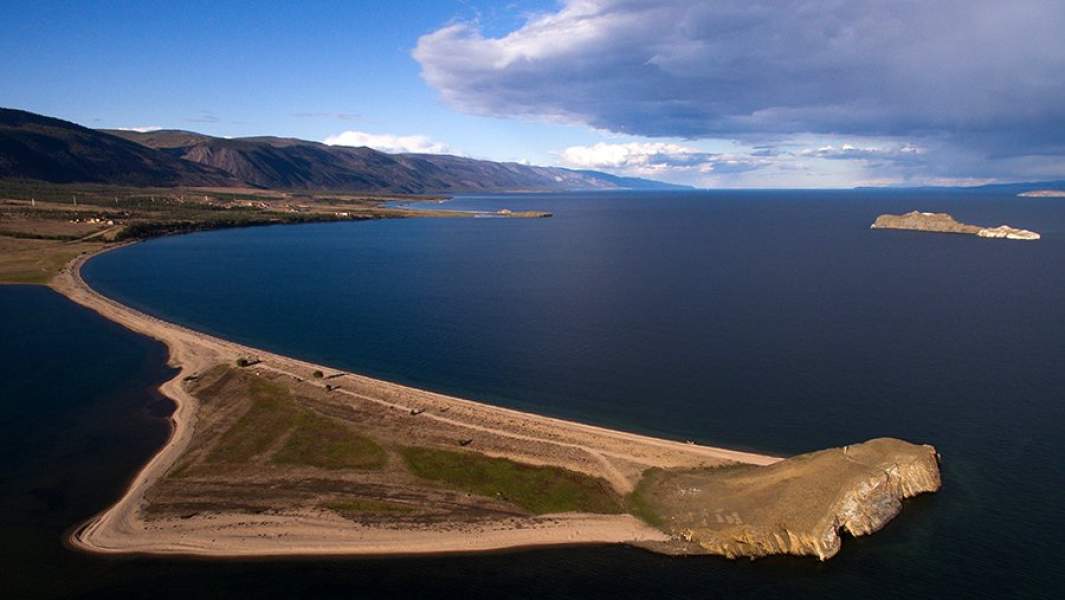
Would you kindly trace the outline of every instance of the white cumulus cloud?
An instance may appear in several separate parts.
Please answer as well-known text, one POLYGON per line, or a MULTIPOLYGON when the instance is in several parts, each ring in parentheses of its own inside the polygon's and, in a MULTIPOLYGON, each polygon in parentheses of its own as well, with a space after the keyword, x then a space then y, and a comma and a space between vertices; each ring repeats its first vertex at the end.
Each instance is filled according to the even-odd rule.
POLYGON ((837 146, 831 144, 815 148, 808 148, 799 152, 799 156, 841 160, 869 160, 878 159, 902 162, 915 159, 926 152, 924 148, 911 144, 905 144, 897 146, 884 147, 878 146, 860 146, 849 144, 844 144, 837 146))
POLYGON ((348 130, 328 137, 322 142, 329 145, 360 147, 364 146, 388 153, 427 153, 438 154, 451 152, 450 148, 445 144, 422 135, 406 135, 378 134, 352 130, 348 130))
MULTIPOLYGON (((807 136, 839 136, 885 140, 882 150, 837 147, 806 158, 838 159, 833 168, 848 160, 923 163, 923 175, 958 177, 1065 175, 1065 35, 1065 3, 1061 0, 893 0, 562 0, 506 30, 488 28, 476 20, 456 21, 420 37, 411 55, 420 63, 422 78, 451 106, 471 114, 578 124, 630 136, 688 140, 713 139, 796 147, 807 136), (927 154, 900 151, 905 140, 929 149, 927 154)), ((612 147, 603 160, 628 163, 647 153, 612 147)), ((572 158, 580 162, 592 155, 577 152, 572 158)))
POLYGON ((114 129, 121 131, 130 131, 144 133, 162 130, 162 128, 158 126, 138 126, 136 127, 117 127, 114 129))
POLYGON ((591 145, 568 147, 559 153, 562 162, 568 166, 589 169, 603 169, 638 175, 664 175, 681 172, 720 173, 734 173, 756 169, 769 163, 766 158, 747 155, 737 155, 707 152, 691 147, 673 143, 652 142, 606 143, 601 142, 591 145))

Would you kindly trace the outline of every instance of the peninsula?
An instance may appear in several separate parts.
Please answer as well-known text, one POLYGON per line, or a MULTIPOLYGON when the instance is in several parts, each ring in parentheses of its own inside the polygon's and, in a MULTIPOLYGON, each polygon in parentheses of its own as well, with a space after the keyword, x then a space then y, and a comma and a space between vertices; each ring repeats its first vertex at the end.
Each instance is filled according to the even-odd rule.
POLYGON ((894 215, 888 214, 880 215, 871 226, 871 229, 887 229, 920 231, 976 235, 985 238, 1000 238, 1018 240, 1037 240, 1041 237, 1038 233, 1005 225, 1001 225, 997 227, 984 227, 960 223, 947 213, 938 213, 914 211, 901 215, 894 215))
POLYGON ((737 558, 789 553, 827 559, 839 552, 842 534, 863 535, 878 530, 898 513, 905 498, 939 489, 938 455, 933 447, 888 438, 786 458, 655 438, 487 405, 379 380, 241 345, 152 317, 100 295, 80 277, 81 266, 97 254, 152 237, 231 227, 414 217, 540 218, 551 214, 532 210, 458 211, 400 208, 395 201, 439 200, 454 191, 659 188, 664 184, 597 173, 426 155, 380 153, 366 148, 337 148, 285 138, 220 139, 189 132, 103 132, 20 111, 0 110, 0 139, 13 148, 0 163, 0 282, 44 284, 131 330, 164 342, 178 375, 160 388, 175 403, 169 440, 136 475, 120 499, 71 533, 69 544, 86 552, 239 556, 399 554, 474 551, 559 544, 626 543, 669 554, 713 554, 737 558))
POLYGON ((81 255, 50 283, 58 292, 133 330, 165 342, 179 374, 160 388, 175 403, 170 440, 137 475, 121 499, 72 533, 71 545, 90 552, 230 556, 319 555, 456 552, 557 544, 626 543, 669 554, 718 554, 731 558, 793 553, 827 559, 839 552, 841 532, 861 536, 878 530, 900 511, 903 498, 939 489, 938 456, 933 448, 888 438, 785 459, 627 433, 478 403, 360 376, 233 343, 151 317, 97 294, 80 277, 80 268, 91 255, 81 255))

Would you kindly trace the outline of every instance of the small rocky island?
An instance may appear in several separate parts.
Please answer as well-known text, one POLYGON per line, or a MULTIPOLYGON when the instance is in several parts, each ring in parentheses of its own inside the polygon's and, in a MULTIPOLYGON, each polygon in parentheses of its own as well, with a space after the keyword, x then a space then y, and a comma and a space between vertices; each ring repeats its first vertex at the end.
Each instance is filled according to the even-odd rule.
POLYGON ((1047 190, 1035 190, 1023 192, 1018 194, 1018 197, 1035 197, 1039 198, 1046 197, 1065 197, 1065 190, 1045 189, 1047 190))
POLYGON ((967 234, 987 238, 999 238, 1019 240, 1037 240, 1041 237, 1038 233, 1005 225, 1001 225, 997 227, 984 227, 960 223, 947 213, 938 213, 913 211, 902 215, 894 215, 888 214, 880 215, 871 226, 872 229, 886 229, 924 231, 946 233, 967 234))

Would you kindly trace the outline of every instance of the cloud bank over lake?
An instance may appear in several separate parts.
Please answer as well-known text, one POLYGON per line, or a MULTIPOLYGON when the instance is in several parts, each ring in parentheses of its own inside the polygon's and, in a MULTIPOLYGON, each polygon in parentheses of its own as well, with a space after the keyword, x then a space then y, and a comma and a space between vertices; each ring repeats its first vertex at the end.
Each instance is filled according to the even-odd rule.
POLYGON ((825 159, 875 160, 888 165, 888 173, 934 177, 997 175, 1043 176, 1062 172, 1065 152, 1065 79, 1065 3, 1038 0, 1010 3, 985 0, 926 2, 728 0, 713 2, 666 0, 570 0, 553 12, 532 15, 521 27, 495 37, 484 34, 476 22, 458 21, 422 36, 412 54, 421 64, 423 78, 453 107, 472 114, 576 123, 615 134, 653 138, 737 140, 750 147, 785 148, 794 162, 800 135, 812 140, 825 159))

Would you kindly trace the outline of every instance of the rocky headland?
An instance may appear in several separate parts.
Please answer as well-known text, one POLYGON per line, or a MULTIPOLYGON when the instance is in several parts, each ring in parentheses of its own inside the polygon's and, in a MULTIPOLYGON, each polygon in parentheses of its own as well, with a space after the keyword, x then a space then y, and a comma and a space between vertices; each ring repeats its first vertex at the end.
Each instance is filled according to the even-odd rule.
POLYGON ((753 558, 776 554, 809 555, 825 560, 835 555, 841 548, 841 531, 857 537, 878 531, 900 512, 903 499, 941 488, 937 451, 932 446, 912 444, 898 439, 882 438, 859 444, 799 455, 767 466, 736 465, 703 469, 648 472, 637 492, 642 502, 654 507, 661 520, 656 524, 673 537, 673 546, 665 551, 753 558))
POLYGON ((997 227, 985 227, 958 222, 950 215, 946 213, 938 213, 914 211, 901 215, 884 214, 879 216, 871 226, 872 229, 887 229, 921 231, 975 235, 984 238, 998 238, 1020 240, 1038 240, 1042 236, 1035 232, 1006 225, 1001 225, 997 227))

